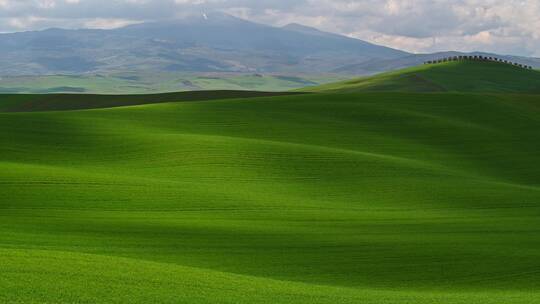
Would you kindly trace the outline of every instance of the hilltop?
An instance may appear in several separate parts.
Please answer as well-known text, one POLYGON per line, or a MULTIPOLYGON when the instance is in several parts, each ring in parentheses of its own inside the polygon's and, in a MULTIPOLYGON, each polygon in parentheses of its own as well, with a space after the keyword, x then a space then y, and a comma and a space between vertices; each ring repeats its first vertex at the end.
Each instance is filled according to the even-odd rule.
POLYGON ((425 65, 400 70, 367 77, 305 89, 305 91, 316 92, 351 92, 374 91, 419 92, 490 92, 527 93, 540 93, 540 72, 536 70, 529 70, 503 63, 465 60, 466 61, 456 61, 425 65))
POLYGON ((442 52, 422 54, 413 54, 403 57, 369 61, 358 63, 353 63, 342 66, 335 69, 332 72, 343 75, 352 75, 363 76, 374 75, 379 73, 409 68, 420 65, 427 61, 432 61, 442 58, 446 58, 456 56, 473 56, 494 57, 535 67, 536 69, 540 68, 540 58, 506 55, 482 52, 471 52, 445 51, 447 52, 442 52))

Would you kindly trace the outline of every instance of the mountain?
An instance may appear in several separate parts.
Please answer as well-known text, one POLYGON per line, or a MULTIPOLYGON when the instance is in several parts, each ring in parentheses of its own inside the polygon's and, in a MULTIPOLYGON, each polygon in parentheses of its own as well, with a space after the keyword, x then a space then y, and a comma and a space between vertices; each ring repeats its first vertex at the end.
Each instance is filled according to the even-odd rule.
POLYGON ((181 19, 162 22, 148 22, 111 30, 101 30, 83 29, 78 30, 54 29, 39 31, 4 34, 0 34, 0 75, 36 75, 59 74, 105 73, 113 71, 147 71, 200 72, 257 72, 324 73, 332 71, 337 67, 353 63, 357 64, 377 60, 390 60, 409 55, 408 53, 372 44, 359 40, 328 33, 297 25, 291 25, 279 28, 255 23, 220 13, 212 13, 199 16, 192 16, 181 19))
MULTIPOLYGON (((463 54, 458 52, 449 52, 430 54, 413 54, 336 34, 324 32, 314 28, 294 23, 281 27, 274 27, 244 20, 226 14, 214 12, 206 14, 159 22, 147 22, 110 30, 82 29, 74 30, 53 28, 48 30, 0 34, 0 76, 21 76, 111 74, 129 72, 140 73, 258 73, 296 75, 304 74, 367 75, 415 66, 427 60, 463 54)), ((501 58, 518 62, 540 68, 540 59, 497 55, 501 58)), ((484 53, 471 53, 471 55, 497 56, 484 53)))
POLYGON ((320 91, 343 92, 380 91, 421 92, 500 92, 523 93, 540 93, 540 71, 526 69, 507 64, 496 62, 472 61, 454 61, 430 65, 424 65, 362 78, 305 89, 304 91, 322 92, 320 91))

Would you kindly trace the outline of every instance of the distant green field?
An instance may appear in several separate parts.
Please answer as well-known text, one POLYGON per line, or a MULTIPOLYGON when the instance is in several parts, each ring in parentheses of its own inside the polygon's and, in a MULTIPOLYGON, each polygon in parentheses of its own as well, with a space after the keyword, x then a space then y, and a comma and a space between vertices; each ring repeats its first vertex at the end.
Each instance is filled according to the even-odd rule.
POLYGON ((0 303, 471 303, 540 303, 540 120, 540 100, 534 95, 439 93, 433 94, 399 93, 332 93, 157 104, 78 111, 50 112, 0 113, 0 303))
POLYGON ((347 92, 384 91, 417 92, 475 92, 510 93, 540 93, 540 71, 525 69, 506 64, 493 62, 457 61, 416 67, 385 73, 379 75, 323 85, 301 90, 316 92, 324 91, 331 92, 347 92))
POLYGON ((170 92, 202 90, 218 90, 283 91, 318 85, 343 80, 343 76, 331 75, 298 75, 292 76, 286 75, 236 74, 203 74, 199 75, 191 74, 165 73, 118 73, 107 75, 70 75, 34 76, 8 77, 0 77, 0 94, 20 93, 35 94, 66 93, 111 94, 150 94, 170 92))

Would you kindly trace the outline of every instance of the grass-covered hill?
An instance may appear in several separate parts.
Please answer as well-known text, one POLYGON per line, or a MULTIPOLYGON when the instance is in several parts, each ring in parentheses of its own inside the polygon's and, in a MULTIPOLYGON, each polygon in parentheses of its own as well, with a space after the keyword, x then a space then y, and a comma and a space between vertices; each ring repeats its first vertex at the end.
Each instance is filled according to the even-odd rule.
POLYGON ((348 77, 337 75, 304 74, 283 75, 270 74, 206 73, 155 72, 116 72, 111 74, 71 75, 19 76, 0 76, 0 94, 56 94, 60 93, 93 94, 155 94, 159 93, 201 90, 205 91, 234 90, 262 91, 273 92, 297 89, 308 86, 314 86, 343 80, 348 77))
POLYGON ((323 91, 330 92, 394 91, 407 92, 503 92, 526 93, 540 93, 540 71, 534 70, 529 70, 507 64, 496 62, 472 61, 455 61, 429 65, 425 65, 381 74, 375 76, 362 78, 305 89, 303 91, 319 92, 323 91))
POLYGON ((540 153, 540 101, 534 95, 472 94, 355 93, 351 94, 310 94, 197 102, 193 101, 74 111, 0 113, 0 303, 416 303, 540 303, 540 153))

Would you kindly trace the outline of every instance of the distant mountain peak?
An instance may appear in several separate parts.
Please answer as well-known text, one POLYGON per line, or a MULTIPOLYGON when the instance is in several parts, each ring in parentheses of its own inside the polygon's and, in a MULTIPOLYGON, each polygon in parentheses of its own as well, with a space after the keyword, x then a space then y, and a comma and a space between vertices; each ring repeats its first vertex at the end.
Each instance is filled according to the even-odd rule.
POLYGON ((198 15, 188 15, 182 19, 188 20, 199 19, 199 20, 210 21, 230 22, 233 21, 246 21, 229 14, 223 12, 215 11, 204 11, 198 15))
POLYGON ((208 12, 204 11, 196 14, 190 14, 177 18, 163 20, 157 21, 152 21, 130 25, 120 28, 120 30, 125 29, 157 28, 158 27, 169 27, 177 25, 180 26, 214 25, 235 25, 244 23, 249 22, 231 15, 225 13, 212 11, 208 12))
POLYGON ((321 31, 315 28, 297 23, 290 23, 286 25, 281 28, 292 30, 311 30, 320 32, 321 31))
POLYGON ((326 34, 325 32, 321 31, 317 28, 311 27, 297 23, 291 23, 282 27, 282 29, 303 33, 310 34, 326 34))

